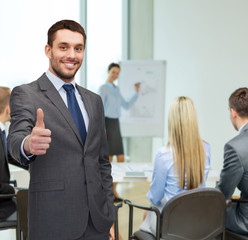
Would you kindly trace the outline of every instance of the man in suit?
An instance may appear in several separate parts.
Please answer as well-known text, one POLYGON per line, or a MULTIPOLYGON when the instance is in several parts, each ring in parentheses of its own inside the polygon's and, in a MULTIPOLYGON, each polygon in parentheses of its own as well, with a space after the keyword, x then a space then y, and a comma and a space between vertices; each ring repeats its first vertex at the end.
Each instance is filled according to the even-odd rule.
MULTIPOLYGON (((18 192, 17 191, 14 187, 9 184, 10 180, 10 173, 8 163, 8 157, 7 150, 6 137, 5 126, 6 122, 10 120, 10 111, 9 104, 10 94, 11 92, 9 88, 5 87, 0 87, 0 194, 15 194, 18 192)), ((16 208, 15 204, 12 200, 12 198, 8 198, 10 199, 0 199, 0 220, 2 220, 8 218, 11 214, 15 212, 16 208)))
POLYGON ((108 158, 107 143, 104 128, 104 117, 103 106, 100 96, 93 93, 76 84, 74 78, 83 61, 86 38, 85 32, 81 25, 71 20, 63 20, 54 24, 48 31, 48 41, 45 47, 45 53, 49 60, 49 69, 37 81, 14 88, 12 92, 10 101, 11 117, 11 122, 8 139, 8 145, 11 155, 20 162, 30 165, 29 208, 29 240, 104 240, 109 239, 109 232, 115 218, 116 212, 113 202, 113 187, 111 173, 111 166, 108 158))
MULTIPOLYGON (((241 199, 248 199, 248 88, 239 88, 231 94, 229 99, 230 117, 232 123, 235 129, 239 132, 238 135, 225 144, 224 151, 224 162, 220 177, 220 181, 217 187, 222 191, 226 198, 226 199, 230 199, 236 187, 241 191, 240 195, 241 199)), ((234 232, 242 234, 248 234, 248 204, 242 203, 234 203, 227 207, 226 216, 226 228, 234 232)))

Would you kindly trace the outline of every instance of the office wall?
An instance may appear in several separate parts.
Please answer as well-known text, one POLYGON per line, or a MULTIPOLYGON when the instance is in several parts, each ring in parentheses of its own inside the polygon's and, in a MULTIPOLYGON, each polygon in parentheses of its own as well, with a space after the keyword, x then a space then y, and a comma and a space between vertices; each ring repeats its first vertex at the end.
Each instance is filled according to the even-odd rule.
MULTIPOLYGON (((248 17, 247 13, 248 7, 248 1, 244 0, 186 0, 154 0, 154 60, 167 60, 166 93, 166 98, 165 102, 166 114, 165 119, 167 119, 168 108, 171 100, 180 95, 185 95, 191 97, 195 103, 197 109, 201 135, 211 145, 212 167, 218 169, 222 169, 223 157, 223 148, 225 143, 238 133, 233 129, 229 119, 228 102, 229 95, 236 89, 248 85, 248 17)), ((167 122, 164 133, 167 137, 167 122)))

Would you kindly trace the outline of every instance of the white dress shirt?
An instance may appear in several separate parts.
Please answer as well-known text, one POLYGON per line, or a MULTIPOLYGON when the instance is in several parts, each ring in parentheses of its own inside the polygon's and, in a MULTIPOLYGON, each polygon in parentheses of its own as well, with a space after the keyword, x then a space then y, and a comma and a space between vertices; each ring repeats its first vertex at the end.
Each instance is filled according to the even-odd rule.
POLYGON ((5 130, 5 126, 0 120, 0 127, 1 131, 4 131, 5 130))
MULTIPOLYGON (((67 97, 66 92, 63 87, 63 86, 65 83, 65 82, 53 74, 48 70, 46 73, 46 75, 51 82, 59 93, 67 107, 68 107, 67 102, 67 97)), ((78 91, 75 84, 75 80, 74 80, 70 83, 74 86, 75 90, 75 95, 81 111, 84 119, 86 129, 86 133, 88 131, 89 119, 88 114, 87 112, 81 96, 78 91)))

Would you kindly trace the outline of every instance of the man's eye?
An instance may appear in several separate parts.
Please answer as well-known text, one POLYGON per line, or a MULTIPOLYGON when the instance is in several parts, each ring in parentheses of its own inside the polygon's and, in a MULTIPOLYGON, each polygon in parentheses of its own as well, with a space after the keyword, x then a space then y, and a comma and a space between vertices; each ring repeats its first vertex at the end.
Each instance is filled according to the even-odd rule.
POLYGON ((66 50, 66 47, 65 46, 61 46, 60 49, 62 50, 66 50))
POLYGON ((82 48, 80 47, 76 48, 75 50, 79 52, 80 51, 82 51, 82 48))

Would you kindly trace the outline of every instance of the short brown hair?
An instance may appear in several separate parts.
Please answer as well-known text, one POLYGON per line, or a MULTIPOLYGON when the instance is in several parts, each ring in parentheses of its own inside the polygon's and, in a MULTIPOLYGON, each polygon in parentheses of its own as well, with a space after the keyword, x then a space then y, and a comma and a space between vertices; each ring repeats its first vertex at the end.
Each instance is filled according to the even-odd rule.
POLYGON ((6 87, 1 87, 0 85, 0 113, 1 115, 8 104, 9 106, 10 94, 10 89, 6 87))
POLYGON ((85 49, 86 41, 86 36, 84 28, 78 23, 72 20, 61 20, 52 25, 48 31, 47 36, 48 34, 48 37, 47 44, 52 47, 54 39, 55 39, 55 33, 59 30, 63 29, 67 29, 72 31, 81 33, 83 35, 84 41, 84 47, 85 49))
POLYGON ((116 67, 120 69, 120 65, 116 63, 111 63, 110 65, 109 63, 108 70, 109 71, 114 67, 116 67))
POLYGON ((235 110, 240 117, 248 117, 248 88, 247 88, 243 87, 245 88, 240 88, 234 91, 229 98, 229 107, 235 110))

